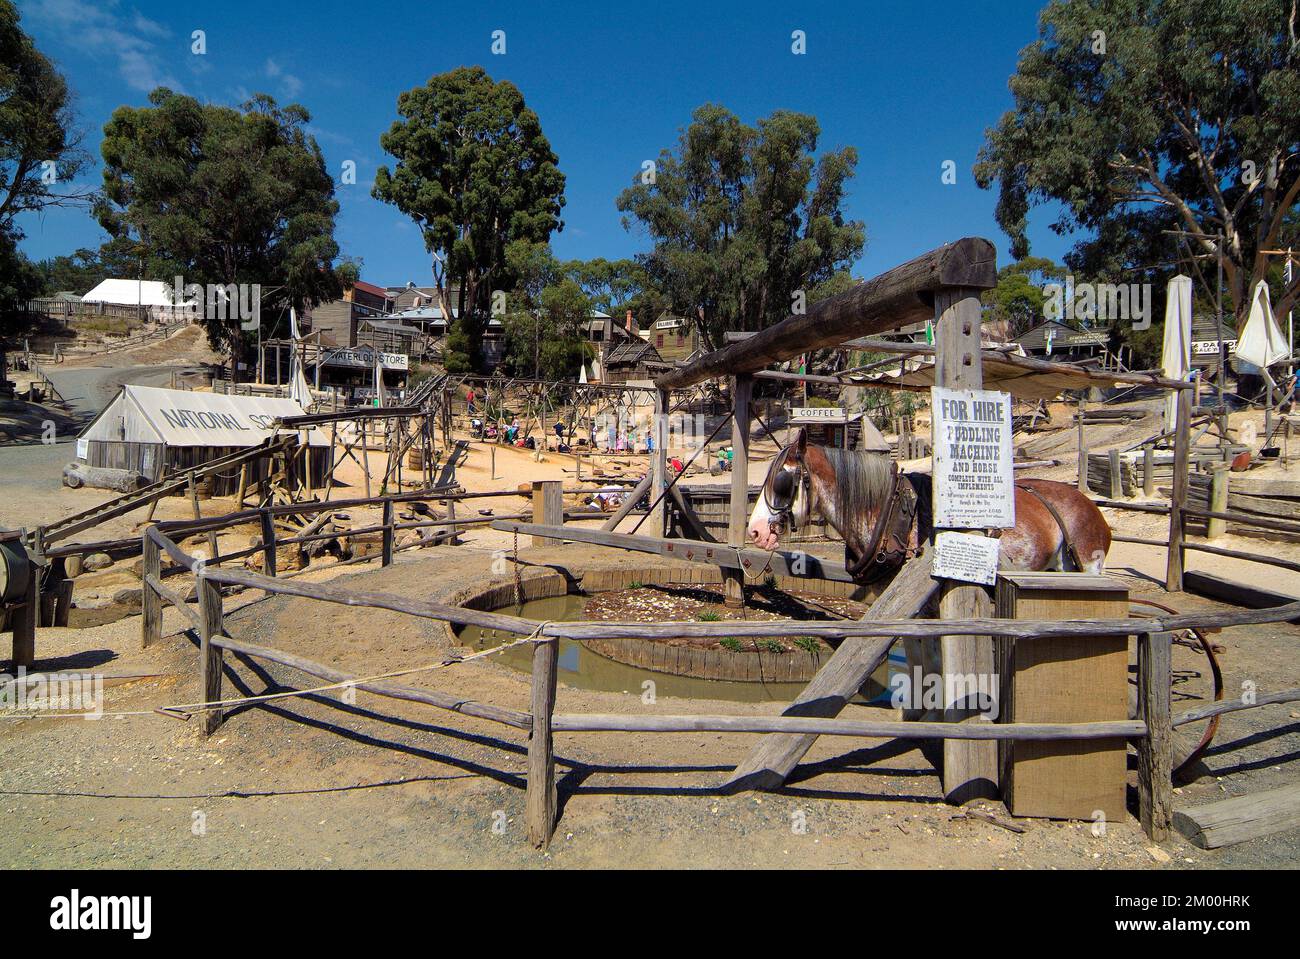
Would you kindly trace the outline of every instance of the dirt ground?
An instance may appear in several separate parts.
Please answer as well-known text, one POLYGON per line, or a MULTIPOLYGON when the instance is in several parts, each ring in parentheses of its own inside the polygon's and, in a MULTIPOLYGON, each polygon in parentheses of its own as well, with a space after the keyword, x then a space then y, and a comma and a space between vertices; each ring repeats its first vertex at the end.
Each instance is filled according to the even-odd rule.
MULTIPOLYGON (((194 637, 181 631, 147 650, 139 649, 139 619, 134 617, 90 629, 42 629, 37 641, 41 669, 94 668, 109 675, 156 673, 156 677, 105 689, 105 718, 0 720, 7 772, 0 793, 0 862, 7 866, 249 867, 412 866, 704 867, 1141 868, 1288 867, 1300 860, 1300 834, 1293 833, 1208 853, 1175 838, 1160 849, 1147 841, 1131 816, 1095 837, 1090 824, 1010 819, 998 802, 977 807, 1025 831, 1016 833, 942 804, 938 778, 920 750, 896 742, 819 740, 787 787, 777 794, 721 795, 718 785, 755 739, 731 734, 564 734, 557 743, 562 816, 549 853, 532 851, 523 829, 525 739, 509 727, 360 693, 348 704, 337 690, 233 710, 216 735, 204 741, 197 727, 150 711, 198 699, 194 637)), ((279 598, 252 602, 228 617, 235 637, 283 648, 361 676, 435 661, 452 642, 441 623, 381 612, 279 598)), ((1300 713, 1281 705, 1229 715, 1206 761, 1208 772, 1178 791, 1181 806, 1293 782, 1300 743, 1300 713)), ((394 567, 345 573, 347 585, 433 599, 494 578, 490 551, 464 545, 402 555, 394 567)), ((1229 690, 1252 678, 1264 689, 1300 685, 1294 650, 1296 626, 1228 630, 1220 635, 1229 690)), ((400 680, 526 710, 527 676, 486 659, 400 680)), ((780 705, 662 699, 646 705, 639 689, 603 694, 561 687, 558 711, 776 713, 780 705)), ((299 673, 227 656, 225 696, 258 694, 304 683, 299 673)), ((1202 661, 1176 646, 1176 710, 1188 708, 1208 693, 1202 661)), ((523 554, 527 563, 590 567, 621 562, 617 552, 570 546, 523 554)), ((1135 556, 1125 577, 1143 591, 1147 564, 1135 556)), ((855 705, 850 715, 890 717, 891 711, 855 705)), ((1179 609, 1208 608, 1209 602, 1181 595, 1179 609)), ((178 613, 167 610, 167 632, 183 626, 178 613)))
MULTIPOLYGON (((38 631, 38 670, 93 669, 111 677, 148 676, 106 688, 103 719, 20 718, 0 712, 0 746, 6 758, 0 800, 0 865, 30 867, 309 867, 384 866, 948 868, 1294 868, 1300 861, 1300 831, 1216 851, 1199 850, 1176 837, 1160 848, 1146 840, 1132 815, 1095 836, 1091 824, 1010 818, 1000 802, 979 803, 1001 826, 944 804, 935 770, 920 748, 894 741, 820 739, 783 791, 724 796, 718 786, 757 739, 735 734, 562 734, 557 740, 561 819, 549 852, 536 852, 526 842, 523 825, 525 738, 516 730, 464 716, 360 693, 351 702, 336 690, 232 709, 217 734, 204 740, 196 724, 159 715, 155 708, 198 700, 195 638, 178 612, 167 609, 163 643, 141 650, 135 603, 112 600, 140 584, 129 562, 77 579, 73 627, 38 631)), ((295 599, 229 597, 228 628, 236 638, 281 648, 360 676, 436 662, 454 641, 440 622, 295 599)), ((1282 705, 1228 715, 1196 776, 1178 787, 1175 805, 1188 806, 1295 782, 1300 756, 1300 709, 1282 705)), ((302 578, 431 599, 452 599, 467 587, 500 581, 493 553, 513 546, 512 535, 478 527, 460 545, 400 553, 394 566, 310 570, 302 578)), ((1251 681, 1262 691, 1300 686, 1296 625, 1230 629, 1216 636, 1230 698, 1251 681)), ((472 491, 503 490, 544 478, 577 484, 574 457, 475 444, 457 478, 472 491)), ((399 680, 516 708, 528 708, 527 675, 489 659, 399 680)), ((618 694, 560 686, 560 712, 777 713, 781 704, 672 699, 643 702, 641 688, 618 694)), ((1191 595, 1164 595, 1162 549, 1117 543, 1107 565, 1134 593, 1188 610, 1220 607, 1191 595)), ((76 512, 107 498, 102 492, 33 487, 0 501, 0 523, 28 525, 76 512)), ((291 670, 227 655, 225 696, 244 696, 316 684, 291 670)), ((567 545, 520 554, 526 564, 594 568, 627 562, 620 551, 567 545)), ((1175 646, 1175 711, 1206 701, 1210 690, 1203 658, 1175 646)), ((1027 438, 1062 463, 1033 474, 1070 481, 1074 468, 1074 429, 1027 438)), ((1260 584, 1259 566, 1190 552, 1187 565, 1260 584)), ((1122 444, 1152 433, 1151 423, 1088 428, 1089 447, 1122 444)), ((1108 510, 1116 530, 1162 539, 1163 517, 1108 510)), ((1219 545, 1296 558, 1296 545, 1229 535, 1219 545)), ((95 539, 138 534, 143 512, 106 523, 95 539)), ((336 498, 364 494, 364 476, 349 462, 336 498)), ((501 515, 526 509, 524 498, 502 497, 474 506, 501 515)), ((1267 586, 1300 595, 1300 575, 1269 570, 1267 586)), ((189 502, 173 497, 161 503, 157 518, 188 518, 189 502)), ((773 446, 759 441, 749 480, 761 479, 773 446)), ((846 716, 892 719, 892 710, 854 704, 846 716)), ((224 536, 221 550, 246 547, 251 527, 224 536)), ((622 475, 635 478, 645 469, 645 457, 624 457, 622 475)), ((205 516, 234 508, 229 499, 203 502, 205 516)), ((159 362, 190 363, 195 354, 180 349, 159 362)), ((352 510, 352 523, 367 526, 378 514, 352 510)), ((1130 813, 1136 808, 1133 759, 1130 755, 1130 813)), ((703 473, 690 482, 731 482, 703 473)), ((138 356, 112 361, 136 367, 138 356)), ((1233 428, 1254 414, 1235 414, 1233 428)))

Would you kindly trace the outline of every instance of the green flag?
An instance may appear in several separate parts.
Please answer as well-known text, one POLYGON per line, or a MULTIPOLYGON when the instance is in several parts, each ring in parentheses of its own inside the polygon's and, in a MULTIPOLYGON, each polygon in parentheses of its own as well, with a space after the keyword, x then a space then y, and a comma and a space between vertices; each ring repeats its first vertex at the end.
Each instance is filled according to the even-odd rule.
POLYGON ((935 342, 933 324, 931 320, 927 320, 925 324, 925 338, 927 345, 933 346, 935 342))

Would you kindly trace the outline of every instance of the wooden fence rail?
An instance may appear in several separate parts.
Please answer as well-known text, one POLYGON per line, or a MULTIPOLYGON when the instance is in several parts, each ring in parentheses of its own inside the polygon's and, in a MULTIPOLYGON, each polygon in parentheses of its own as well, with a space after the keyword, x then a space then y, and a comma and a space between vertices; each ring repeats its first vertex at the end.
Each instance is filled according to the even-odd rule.
POLYGON ((1140 820, 1148 834, 1159 841, 1167 836, 1172 818, 1172 728, 1228 711, 1300 699, 1300 689, 1262 695, 1251 705, 1238 701, 1192 711, 1175 720, 1170 707, 1170 632, 1184 628, 1207 628, 1278 621, 1300 615, 1300 602, 1292 608, 1116 620, 1089 620, 1066 623, 1024 620, 812 622, 669 623, 653 624, 576 622, 552 623, 381 593, 350 590, 324 584, 292 583, 270 576, 216 568, 188 554, 157 527, 149 527, 141 538, 144 569, 142 598, 144 642, 159 638, 163 602, 180 608, 200 635, 200 677, 203 730, 209 734, 220 726, 222 653, 227 650, 277 663, 334 683, 352 685, 377 695, 430 705, 529 731, 526 817, 529 839, 538 847, 548 844, 557 815, 553 736, 558 732, 721 732, 956 740, 1083 740, 1121 737, 1133 741, 1138 754, 1140 820), (996 635, 1025 637, 1067 635, 1137 635, 1139 652, 1139 718, 1129 721, 1070 723, 948 723, 859 721, 807 716, 658 715, 640 716, 554 713, 558 673, 557 640, 669 635, 722 635, 906 636, 996 635), (233 639, 225 629, 222 584, 353 606, 386 609, 462 625, 475 625, 522 635, 534 644, 529 713, 434 691, 356 677, 297 655, 233 639), (197 578, 199 610, 190 610, 183 598, 163 585, 163 556, 197 578))

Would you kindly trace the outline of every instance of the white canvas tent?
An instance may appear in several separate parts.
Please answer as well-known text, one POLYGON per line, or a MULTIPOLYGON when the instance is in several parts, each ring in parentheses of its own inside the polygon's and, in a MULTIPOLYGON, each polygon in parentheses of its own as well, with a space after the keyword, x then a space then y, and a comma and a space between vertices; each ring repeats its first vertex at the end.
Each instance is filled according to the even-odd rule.
MULTIPOLYGON (((91 466, 136 470, 152 481, 159 479, 166 473, 193 467, 260 443, 275 434, 273 423, 277 418, 304 415, 300 404, 285 398, 228 395, 127 385, 82 432, 77 443, 77 455, 91 466)), ((310 445, 313 478, 318 475, 332 453, 329 439, 318 429, 298 432, 310 445)), ((214 495, 225 495, 238 479, 237 474, 214 486, 214 495)))

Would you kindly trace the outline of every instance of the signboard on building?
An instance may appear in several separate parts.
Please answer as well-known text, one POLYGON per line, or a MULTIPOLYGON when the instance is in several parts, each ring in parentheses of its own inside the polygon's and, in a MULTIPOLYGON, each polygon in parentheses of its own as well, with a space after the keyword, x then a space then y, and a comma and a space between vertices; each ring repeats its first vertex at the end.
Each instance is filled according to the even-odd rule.
POLYGON ((342 348, 331 351, 324 356, 323 365, 329 365, 363 368, 373 368, 376 352, 378 352, 382 367, 387 370, 407 371, 409 367, 409 357, 405 354, 378 351, 365 347, 357 348, 342 348))
POLYGON ((941 528, 1004 528, 1014 526, 1014 484, 1010 394, 998 391, 949 389, 932 387, 934 526, 941 528))
POLYGON ((936 534, 932 573, 934 577, 988 585, 996 583, 999 556, 1000 540, 979 534, 944 531, 936 534))
POLYGON ((1064 339, 1065 344, 1070 346, 1087 345, 1098 345, 1102 346, 1106 345, 1109 339, 1109 334, 1104 331, 1084 331, 1086 332, 1075 333, 1068 336, 1064 339))
MULTIPOLYGON (((1192 342, 1192 351, 1194 355, 1202 356, 1206 355, 1217 356, 1219 352, 1219 340, 1200 340, 1192 342)), ((1237 349, 1237 339, 1223 339, 1223 345, 1229 354, 1235 354, 1237 349)))
POLYGON ((793 407, 790 411, 790 420, 813 421, 842 424, 847 422, 847 413, 845 408, 837 407, 793 407))

